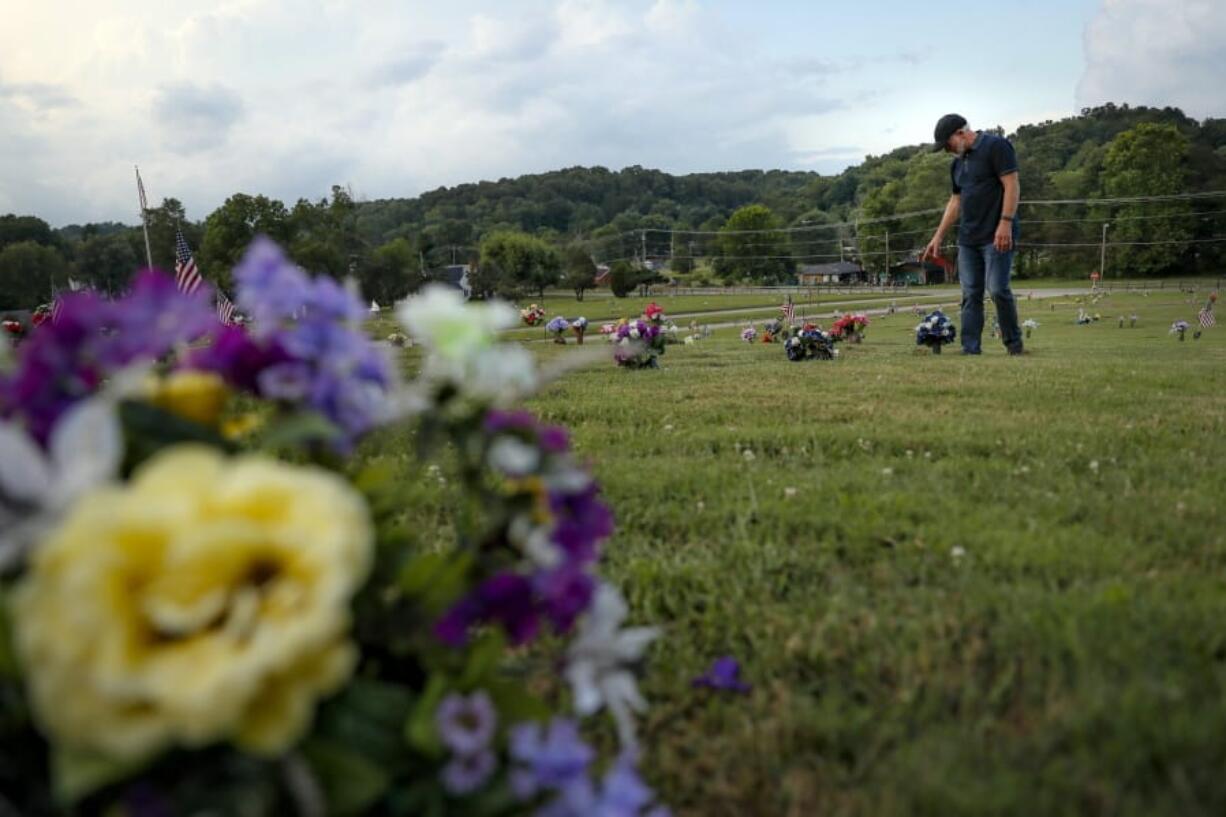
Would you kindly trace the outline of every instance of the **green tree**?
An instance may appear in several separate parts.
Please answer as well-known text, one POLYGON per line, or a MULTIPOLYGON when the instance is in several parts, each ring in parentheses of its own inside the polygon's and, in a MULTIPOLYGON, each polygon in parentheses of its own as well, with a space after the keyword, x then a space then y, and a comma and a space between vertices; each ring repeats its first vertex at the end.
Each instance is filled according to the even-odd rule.
POLYGON ((623 298, 630 294, 638 284, 640 276, 639 271, 628 262, 624 260, 619 260, 610 265, 609 281, 611 292, 616 298, 623 298))
MULTIPOLYGON (((165 198, 160 206, 147 209, 145 215, 149 239, 149 249, 154 269, 173 271, 176 259, 176 230, 180 230, 195 256, 202 275, 206 274, 204 263, 200 257, 202 231, 200 227, 188 221, 183 205, 176 198, 165 198)), ((129 234, 129 242, 139 259, 139 267, 147 265, 143 231, 138 229, 129 234)))
POLYGON ((742 278, 765 284, 781 283, 790 278, 794 271, 795 263, 789 250, 787 234, 781 231, 779 221, 769 208, 760 204, 751 204, 740 208, 731 215, 721 230, 716 243, 719 254, 715 263, 716 272, 727 280, 742 278))
POLYGON ((565 269, 562 281, 563 286, 575 291, 577 301, 582 301, 585 290, 595 286, 596 266, 587 248, 580 244, 573 244, 567 248, 565 256, 565 269))
POLYGON ((82 242, 77 251, 75 278, 98 290, 113 294, 123 291, 135 271, 143 265, 143 258, 138 257, 128 236, 122 233, 113 233, 105 235, 93 235, 82 242))
POLYGON ((28 241, 47 246, 58 246, 57 237, 47 222, 35 216, 30 215, 20 216, 13 214, 0 215, 0 250, 11 244, 28 241))
MULTIPOLYGON (((1108 198, 1166 195, 1185 192, 1189 141, 1176 126, 1169 124, 1141 123, 1119 135, 1108 145, 1102 169, 1103 191, 1108 198)), ((1180 265, 1188 260, 1190 245, 1186 244, 1193 234, 1193 221, 1186 216, 1192 210, 1186 201, 1123 204, 1116 210, 1109 234, 1110 242, 1170 242, 1158 244, 1131 246, 1124 252, 1109 253, 1108 271, 1112 276, 1168 274, 1180 271, 1180 265)))
POLYGON ((285 245, 289 236, 288 212, 282 202, 259 195, 255 196, 239 193, 230 197, 206 218, 204 225, 204 235, 199 254, 198 263, 203 275, 228 290, 232 287, 231 272, 252 240, 261 233, 285 245))
POLYGON ((472 267, 468 278, 471 291, 471 297, 478 300, 488 300, 494 297, 501 290, 504 274, 500 266, 494 260, 484 260, 472 267))
POLYGON ((494 262, 503 272, 503 283, 517 289, 536 292, 542 298, 546 288, 557 284, 561 266, 560 256, 554 248, 543 240, 523 233, 509 232, 496 232, 486 237, 481 244, 481 263, 494 262))
POLYGON ((421 288, 427 280, 420 265, 419 257, 409 240, 402 237, 386 243, 375 249, 372 254, 371 262, 366 268, 366 273, 361 279, 363 292, 369 297, 389 303, 421 288))
POLYGON ((0 309, 31 309, 50 300, 53 289, 66 287, 68 264, 62 254, 57 250, 33 241, 20 241, 7 245, 0 253, 0 309))

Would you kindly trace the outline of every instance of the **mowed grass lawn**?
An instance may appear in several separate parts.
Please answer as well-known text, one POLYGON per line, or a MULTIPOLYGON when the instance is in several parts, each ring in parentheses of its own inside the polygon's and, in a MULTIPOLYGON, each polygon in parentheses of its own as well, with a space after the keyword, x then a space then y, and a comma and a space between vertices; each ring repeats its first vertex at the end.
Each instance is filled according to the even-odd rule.
MULTIPOLYGON (((618 531, 607 544, 605 573, 626 590, 636 623, 657 623, 665 629, 645 669, 643 689, 653 706, 641 726, 647 777, 679 815, 1217 815, 1226 809, 1226 327, 1180 343, 1167 330, 1176 317, 1192 321, 1204 297, 1114 296, 1085 307, 1103 320, 1076 327, 1074 299, 1022 302, 1022 316, 1040 320, 1025 357, 1011 358, 989 337, 981 358, 915 353, 911 314, 875 319, 862 346, 846 346, 836 362, 788 363, 780 346, 741 343, 730 328, 693 347, 670 346, 659 371, 620 371, 610 363, 571 373, 532 401, 535 412, 572 428, 578 452, 590 461, 618 518, 618 531), (724 653, 738 657, 754 690, 747 696, 713 696, 690 689, 690 679, 724 653), (1115 317, 1136 311, 1138 327, 1119 329, 1115 317)), ((574 351, 542 344, 543 356, 574 351)), ((424 522, 446 528, 445 511, 424 522)))

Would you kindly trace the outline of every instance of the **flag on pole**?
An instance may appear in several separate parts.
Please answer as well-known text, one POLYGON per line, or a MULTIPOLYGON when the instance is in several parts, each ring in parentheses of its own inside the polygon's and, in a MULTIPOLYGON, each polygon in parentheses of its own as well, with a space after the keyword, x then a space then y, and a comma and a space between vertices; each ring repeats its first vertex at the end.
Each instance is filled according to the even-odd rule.
POLYGON ((139 168, 136 169, 136 174, 140 207, 142 211, 142 215, 148 209, 147 204, 147 199, 145 190, 142 179, 139 172, 139 168))
POLYGON ((790 299, 780 307, 780 310, 786 323, 789 327, 794 324, 795 316, 795 310, 794 305, 790 299))
POLYGON ((219 289, 217 293, 216 308, 217 314, 221 323, 225 325, 230 325, 236 322, 234 320, 236 309, 234 303, 222 292, 219 289))
POLYGON ((52 324, 57 323, 61 315, 62 305, 61 297, 57 296, 53 300, 50 312, 50 317, 49 319, 52 324))
POLYGON ((1211 305, 1204 308, 1198 312, 1198 320, 1201 327, 1206 328, 1212 327, 1216 325, 1216 320, 1211 305))
POLYGON ((194 258, 186 241, 180 230, 176 230, 176 260, 175 264, 176 284, 180 291, 190 294, 194 293, 203 282, 196 265, 194 258))

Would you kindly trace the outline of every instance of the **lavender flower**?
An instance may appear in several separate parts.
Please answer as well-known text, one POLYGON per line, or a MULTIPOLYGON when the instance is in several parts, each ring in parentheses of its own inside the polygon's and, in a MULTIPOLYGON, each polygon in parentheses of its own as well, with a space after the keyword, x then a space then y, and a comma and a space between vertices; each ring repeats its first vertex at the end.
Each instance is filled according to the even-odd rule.
POLYGON ((253 340, 246 345, 227 335, 226 351, 204 361, 232 384, 252 389, 262 396, 307 406, 325 415, 345 433, 340 447, 346 447, 385 418, 388 408, 387 394, 393 384, 390 362, 357 327, 367 314, 357 293, 324 276, 313 279, 287 259, 279 247, 262 236, 254 241, 235 270, 239 305, 254 318, 253 340))
POLYGON ((510 781, 513 792, 525 801, 535 796, 542 790, 561 789, 586 777, 587 770, 595 755, 594 751, 580 738, 576 722, 570 719, 555 717, 546 728, 535 722, 524 723, 513 727, 510 733, 510 756, 519 765, 511 771, 510 781))
POLYGON ((713 690, 746 693, 751 690, 751 686, 740 678, 741 668, 738 661, 732 656, 724 656, 717 659, 706 673, 693 679, 692 684, 695 688, 706 687, 713 690))
POLYGON ((472 755, 486 750, 493 736, 497 722, 497 714, 489 695, 484 691, 479 690, 470 696, 454 693, 443 699, 436 713, 436 722, 442 742, 458 755, 472 755))
POLYGON ((445 789, 454 796, 465 796, 481 788, 492 776, 498 764, 493 751, 485 750, 475 754, 454 756, 441 772, 440 779, 445 789))

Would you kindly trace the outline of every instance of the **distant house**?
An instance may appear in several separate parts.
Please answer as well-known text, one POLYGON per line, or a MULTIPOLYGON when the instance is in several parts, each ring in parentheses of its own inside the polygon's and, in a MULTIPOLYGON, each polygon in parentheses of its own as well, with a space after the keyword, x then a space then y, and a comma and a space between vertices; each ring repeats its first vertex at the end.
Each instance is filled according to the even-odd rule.
POLYGON ((602 286, 607 285, 610 273, 610 266, 607 264, 598 264, 596 267, 595 284, 598 286, 602 286))
POLYGON ((839 284, 862 283, 868 281, 868 275, 859 263, 848 261, 841 261, 823 264, 813 264, 801 265, 798 270, 798 278, 800 286, 815 286, 821 284, 839 284))
POLYGON ((438 276, 441 283, 454 287, 462 291, 466 299, 471 297, 472 291, 469 281, 469 274, 471 270, 471 266, 467 264, 457 264, 444 267, 438 276))
POLYGON ((939 284, 947 283, 951 277, 941 265, 930 261, 921 262, 917 257, 913 256, 903 261, 892 265, 889 269, 889 279, 891 284, 895 285, 912 284, 916 285, 939 284))

